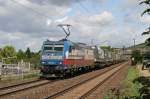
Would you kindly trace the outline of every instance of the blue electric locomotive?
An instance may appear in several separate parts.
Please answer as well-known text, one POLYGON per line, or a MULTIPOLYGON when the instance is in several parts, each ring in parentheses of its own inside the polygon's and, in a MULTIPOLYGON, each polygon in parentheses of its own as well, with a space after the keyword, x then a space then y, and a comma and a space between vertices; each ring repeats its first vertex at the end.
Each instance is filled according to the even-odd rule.
POLYGON ((54 41, 50 41, 48 40, 43 43, 41 54, 41 66, 42 64, 41 70, 42 76, 46 77, 57 76, 63 76, 67 74, 65 73, 69 73, 75 70, 81 69, 88 68, 94 65, 94 60, 95 58, 94 51, 91 47, 86 45, 87 44, 79 43, 75 43, 70 41, 66 39, 62 39, 64 40, 54 41))

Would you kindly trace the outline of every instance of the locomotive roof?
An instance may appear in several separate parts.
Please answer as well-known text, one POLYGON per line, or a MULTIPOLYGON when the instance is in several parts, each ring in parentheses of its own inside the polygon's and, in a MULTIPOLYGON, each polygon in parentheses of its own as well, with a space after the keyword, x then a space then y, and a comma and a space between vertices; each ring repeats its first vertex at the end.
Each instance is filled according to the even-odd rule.
POLYGON ((61 39, 63 40, 56 41, 52 41, 48 40, 44 41, 44 43, 42 44, 47 45, 54 44, 58 45, 62 44, 63 46, 64 42, 64 41, 68 41, 70 44, 71 45, 76 47, 85 48, 91 49, 91 46, 86 45, 88 44, 78 42, 76 43, 77 42, 72 42, 72 41, 65 39, 61 39))
POLYGON ((54 41, 46 40, 48 41, 44 41, 44 45, 54 44, 58 45, 56 44, 62 44, 63 46, 64 42, 63 40, 58 41, 54 41))

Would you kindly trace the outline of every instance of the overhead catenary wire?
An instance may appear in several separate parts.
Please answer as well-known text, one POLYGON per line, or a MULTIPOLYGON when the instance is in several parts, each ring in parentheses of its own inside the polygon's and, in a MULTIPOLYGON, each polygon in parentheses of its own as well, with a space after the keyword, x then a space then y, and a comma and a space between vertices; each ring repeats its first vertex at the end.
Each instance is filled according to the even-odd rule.
MULTIPOLYGON (((21 3, 15 0, 10 0, 13 2, 27 9, 28 9, 33 12, 39 15, 49 19, 49 16, 42 13, 32 8, 21 3)), ((82 8, 83 9, 88 13, 91 12, 80 2, 82 1, 76 0, 78 3, 82 8)))
POLYGON ((49 16, 39 12, 36 10, 32 8, 21 3, 15 0, 10 0, 13 2, 27 9, 28 9, 33 12, 39 15, 48 19, 49 19, 49 16))
POLYGON ((80 0, 76 0, 83 10, 84 9, 88 14, 90 12, 81 2, 80 0))

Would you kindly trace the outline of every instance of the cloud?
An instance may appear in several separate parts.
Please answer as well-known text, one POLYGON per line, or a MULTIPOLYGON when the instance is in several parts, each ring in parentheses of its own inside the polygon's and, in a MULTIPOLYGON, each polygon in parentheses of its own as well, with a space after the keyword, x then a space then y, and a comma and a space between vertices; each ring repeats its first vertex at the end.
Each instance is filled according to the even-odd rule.
POLYGON ((47 21, 47 25, 50 25, 52 22, 52 20, 48 19, 47 21))
MULTIPOLYGON (((116 7, 115 6, 115 11, 108 8, 108 5, 102 5, 102 10, 98 11, 94 11, 92 12, 92 8, 89 7, 92 13, 86 14, 79 8, 74 8, 78 2, 84 3, 88 5, 87 0, 14 0, 20 3, 13 2, 13 0, 0 0, 0 38, 0 46, 8 44, 12 44, 18 49, 23 48, 21 49, 26 49, 26 47, 31 47, 32 50, 39 50, 41 47, 43 41, 47 39, 54 40, 59 40, 65 37, 65 34, 57 25, 61 23, 70 24, 72 25, 71 30, 71 34, 69 38, 71 41, 78 42, 82 42, 90 44, 91 39, 95 39, 94 43, 97 44, 106 40, 108 40, 107 45, 118 46, 122 47, 122 45, 131 45, 133 38, 136 34, 141 37, 142 30, 145 25, 149 24, 149 17, 140 18, 140 14, 143 10, 143 8, 137 9, 142 6, 135 5, 139 3, 135 0, 120 1, 123 3, 116 7)), ((110 0, 90 0, 90 2, 96 3, 100 4, 107 1, 108 4, 110 0)), ((136 41, 143 41, 144 37, 143 37, 136 41)))
POLYGON ((27 47, 32 48, 34 45, 34 48, 37 43, 35 39, 34 41, 30 42, 30 41, 25 45, 26 49, 27 47))
POLYGON ((143 16, 145 17, 140 17, 141 22, 145 23, 146 24, 150 24, 150 16, 148 15, 143 16))
MULTIPOLYGON (((83 13, 79 13, 74 16, 68 18, 68 19, 63 21, 62 23, 66 23, 72 25, 71 30, 71 34, 69 38, 73 41, 78 41, 87 43, 91 42, 91 38, 92 40, 93 38, 98 40, 98 42, 100 42, 105 40, 108 38, 104 39, 106 38, 102 38, 98 35, 104 35, 106 34, 102 34, 105 30, 111 28, 113 24, 114 20, 114 17, 111 12, 105 11, 104 11, 100 13, 87 16, 82 14, 83 13), (87 38, 86 40, 84 39, 87 38)), ((107 32, 106 35, 108 35, 107 32)))
POLYGON ((66 16, 60 19, 55 20, 56 24, 57 22, 60 23, 61 23, 68 19, 68 16, 66 16))
MULTIPOLYGON (((36 34, 40 35, 40 33, 53 32, 53 28, 48 28, 50 27, 46 26, 46 22, 51 23, 50 20, 53 18, 50 16, 56 17, 60 17, 58 16, 64 15, 69 8, 65 7, 61 7, 53 5, 42 5, 44 6, 37 5, 27 1, 28 0, 24 0, 20 2, 20 0, 18 1, 21 3, 26 5, 26 6, 31 8, 31 9, 29 9, 21 5, 10 0, 6 0, 2 2, 6 4, 5 5, 1 7, 3 9, 0 9, 0 29, 1 31, 10 32, 19 32, 32 34, 36 34), (31 10, 32 9, 34 9, 39 12, 37 13, 31 10), (45 15, 49 16, 50 17, 45 17, 45 15), (39 14, 40 12, 41 14, 41 15, 39 14), (49 10, 52 9, 54 10, 49 10)), ((15 0, 15 1, 19 2, 16 0, 15 0)))
POLYGON ((85 0, 60 0, 62 1, 58 0, 29 0, 30 2, 35 3, 41 5, 41 4, 44 5, 50 5, 48 4, 52 5, 51 4, 59 6, 69 6, 74 3, 83 1, 87 1, 85 0))
POLYGON ((102 14, 94 15, 89 17, 89 21, 93 22, 94 23, 104 24, 108 24, 113 20, 113 16, 112 13, 105 11, 101 13, 102 14))

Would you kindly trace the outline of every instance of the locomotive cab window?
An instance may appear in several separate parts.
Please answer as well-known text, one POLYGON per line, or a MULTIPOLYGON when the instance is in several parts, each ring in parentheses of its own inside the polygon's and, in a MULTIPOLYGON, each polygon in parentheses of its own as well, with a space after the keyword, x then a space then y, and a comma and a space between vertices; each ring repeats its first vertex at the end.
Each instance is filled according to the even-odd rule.
POLYGON ((51 47, 45 46, 44 49, 44 51, 50 51, 54 49, 51 47))
POLYGON ((54 45, 54 51, 63 51, 64 47, 64 45, 54 45))
POLYGON ((54 47, 54 51, 63 51, 63 47, 54 47))

